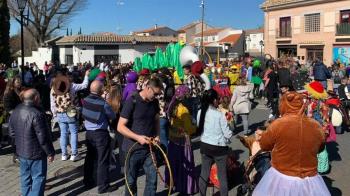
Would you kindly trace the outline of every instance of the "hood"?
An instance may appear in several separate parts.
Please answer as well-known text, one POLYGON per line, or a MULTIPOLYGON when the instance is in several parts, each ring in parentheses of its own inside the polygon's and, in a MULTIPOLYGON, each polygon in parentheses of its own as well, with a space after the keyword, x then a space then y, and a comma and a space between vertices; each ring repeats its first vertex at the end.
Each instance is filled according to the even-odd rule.
POLYGON ((243 96, 248 94, 253 90, 253 86, 248 84, 249 85, 235 86, 237 87, 233 90, 237 91, 238 95, 243 96))
POLYGON ((304 95, 296 92, 291 91, 284 94, 280 100, 279 110, 281 115, 290 114, 297 114, 301 115, 303 113, 304 109, 304 95))

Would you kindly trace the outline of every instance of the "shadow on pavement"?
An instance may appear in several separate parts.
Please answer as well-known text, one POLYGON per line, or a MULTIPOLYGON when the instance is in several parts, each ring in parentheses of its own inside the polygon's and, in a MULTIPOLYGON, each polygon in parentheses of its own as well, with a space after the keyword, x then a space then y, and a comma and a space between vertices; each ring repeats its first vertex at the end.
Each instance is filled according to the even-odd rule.
POLYGON ((329 156, 329 160, 330 162, 335 161, 341 161, 342 159, 339 153, 339 144, 336 142, 330 142, 326 144, 327 151, 329 156))
POLYGON ((326 176, 322 176, 323 179, 326 185, 332 196, 342 196, 342 192, 339 188, 333 187, 332 186, 334 180, 326 176))

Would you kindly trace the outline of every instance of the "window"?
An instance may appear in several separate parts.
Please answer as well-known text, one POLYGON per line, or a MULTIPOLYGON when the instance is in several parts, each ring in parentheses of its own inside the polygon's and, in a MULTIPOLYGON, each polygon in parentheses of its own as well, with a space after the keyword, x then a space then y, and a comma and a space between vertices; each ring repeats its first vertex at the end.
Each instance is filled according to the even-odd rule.
POLYGON ((291 17, 282 17, 284 18, 280 18, 280 31, 279 33, 280 37, 291 37, 291 17))
POLYGON ((341 19, 340 17, 340 23, 350 23, 350 10, 344 10, 346 11, 341 11, 340 14, 341 19))
POLYGON ((305 15, 305 32, 320 32, 320 14, 318 13, 316 14, 311 14, 305 15))
POLYGON ((216 41, 215 37, 216 38, 217 37, 213 36, 212 37, 212 41, 216 41))
POLYGON ((66 62, 65 60, 66 64, 71 65, 73 64, 73 55, 66 55, 66 62))
POLYGON ((208 37, 204 37, 204 42, 208 42, 208 37))

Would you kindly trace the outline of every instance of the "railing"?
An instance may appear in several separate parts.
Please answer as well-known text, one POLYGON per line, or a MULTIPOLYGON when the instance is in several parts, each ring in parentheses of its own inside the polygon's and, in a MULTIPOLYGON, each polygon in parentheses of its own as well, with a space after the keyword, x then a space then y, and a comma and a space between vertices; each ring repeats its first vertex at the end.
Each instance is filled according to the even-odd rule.
POLYGON ((290 28, 286 29, 282 29, 284 30, 278 29, 276 31, 276 38, 292 38, 292 29, 290 28))
POLYGON ((337 32, 336 32, 338 36, 346 35, 350 35, 350 23, 340 23, 342 24, 337 24, 337 32))

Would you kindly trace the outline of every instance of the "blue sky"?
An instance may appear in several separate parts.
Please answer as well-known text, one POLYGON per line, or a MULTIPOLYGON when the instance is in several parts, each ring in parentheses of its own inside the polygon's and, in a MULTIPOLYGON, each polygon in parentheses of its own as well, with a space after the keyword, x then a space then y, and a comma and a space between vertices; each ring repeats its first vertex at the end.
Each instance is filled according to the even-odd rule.
MULTIPOLYGON (((74 16, 69 24, 69 29, 73 28, 73 34, 78 32, 81 26, 83 34, 89 34, 97 32, 113 32, 119 34, 127 34, 131 31, 134 31, 152 27, 156 24, 160 26, 168 26, 176 30, 181 27, 193 21, 199 20, 201 16, 201 10, 200 6, 201 0, 88 0, 87 6, 74 16)), ((241 29, 255 28, 263 24, 263 13, 259 7, 263 0, 205 0, 206 7, 205 18, 206 22, 214 26, 223 27, 229 27, 241 29)), ((11 21, 11 34, 17 33, 19 26, 16 21, 11 21)), ((67 30, 62 30, 57 34, 65 34, 67 30)))

